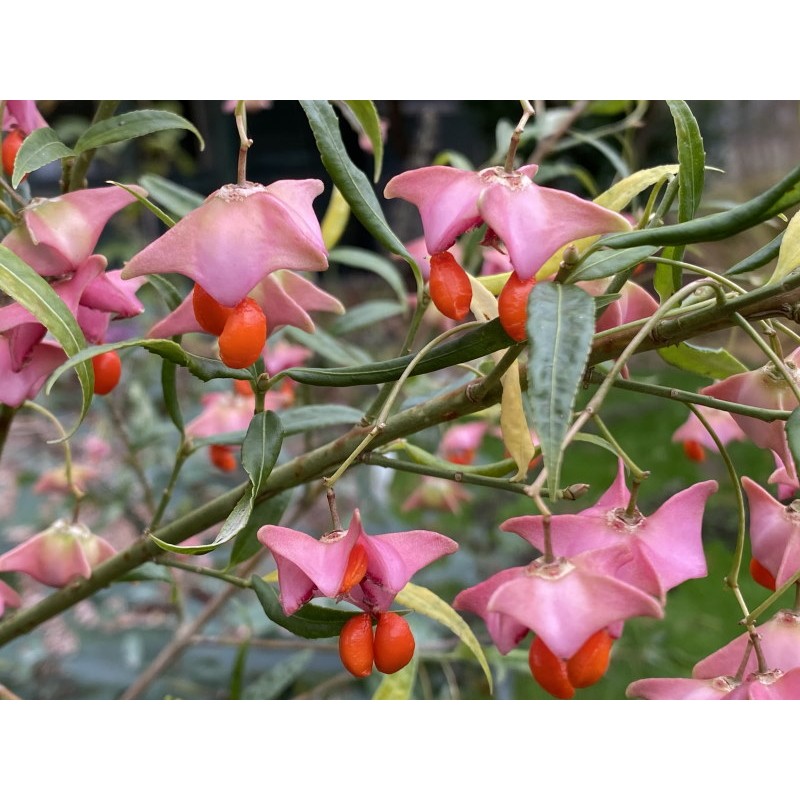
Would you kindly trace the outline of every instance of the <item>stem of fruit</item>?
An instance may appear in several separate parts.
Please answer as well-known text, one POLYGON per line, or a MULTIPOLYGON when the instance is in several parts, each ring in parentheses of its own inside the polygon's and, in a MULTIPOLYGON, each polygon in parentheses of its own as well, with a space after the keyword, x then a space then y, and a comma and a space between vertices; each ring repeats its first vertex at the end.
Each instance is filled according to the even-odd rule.
POLYGON ((519 122, 513 132, 511 138, 505 161, 504 167, 506 172, 512 172, 514 168, 514 162, 517 149, 521 135, 528 121, 535 113, 534 109, 529 100, 520 100, 522 106, 523 112, 519 122))
POLYGON ((32 401, 26 400, 23 407, 40 414, 50 421, 58 431, 60 437, 59 441, 63 444, 65 461, 65 475, 69 489, 75 500, 75 504, 73 512, 73 522, 77 522, 80 503, 84 496, 84 492, 75 484, 73 475, 71 449, 66 432, 58 419, 47 409, 32 401))
POLYGON ((236 105, 235 114, 236 125, 239 134, 240 142, 237 169, 237 183, 242 186, 246 181, 246 170, 247 154, 249 149, 253 142, 247 135, 246 106, 244 100, 239 100, 236 105))
POLYGON ((780 586, 764 601, 751 612, 742 620, 741 624, 746 625, 754 624, 761 615, 767 610, 787 591, 800 580, 800 569, 785 582, 780 586))
MULTIPOLYGON (((687 403, 687 407, 698 419, 714 442, 726 466, 736 498, 737 508, 737 538, 735 548, 733 564, 725 580, 726 585, 734 591, 738 591, 738 577, 740 573, 744 550, 746 533, 746 521, 744 497, 737 471, 727 450, 714 429, 706 419, 702 412, 693 403, 687 403)), ((739 593, 738 597, 743 613, 747 616, 749 612, 743 599, 739 593)))
POLYGON ((394 384, 372 428, 363 440, 343 462, 332 476, 323 478, 323 485, 327 488, 332 487, 356 459, 385 428, 388 416, 405 382, 419 362, 430 350, 451 336, 484 324, 476 321, 461 325, 446 331, 436 337, 423 347, 408 364, 398 379, 394 384))
POLYGON ((527 345, 527 341, 510 346, 489 373, 479 382, 474 384, 468 388, 469 395, 478 401, 497 386, 500 382, 503 376, 514 363, 527 345))
POLYGON ((599 415, 595 414, 594 419, 594 423, 599 429, 603 437, 614 449, 623 461, 635 480, 640 482, 650 476, 650 471, 640 469, 611 433, 607 426, 603 422, 599 415))
POLYGON ((800 404, 800 387, 798 387, 795 377, 791 374, 785 362, 763 339, 754 328, 742 315, 737 312, 733 316, 735 321, 750 337, 762 351, 785 380, 798 402, 800 404))

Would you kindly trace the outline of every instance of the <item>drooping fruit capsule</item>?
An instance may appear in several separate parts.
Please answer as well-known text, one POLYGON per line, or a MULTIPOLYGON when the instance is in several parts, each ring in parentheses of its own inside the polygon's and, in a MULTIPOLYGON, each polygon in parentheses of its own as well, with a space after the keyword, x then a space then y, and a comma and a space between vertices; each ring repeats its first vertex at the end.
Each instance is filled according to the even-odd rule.
POLYGON ((114 351, 109 351, 92 357, 91 361, 94 373, 94 393, 100 395, 105 395, 111 392, 115 388, 119 381, 121 376, 121 361, 119 355, 114 351))
POLYGON ((233 308, 224 306, 216 300, 198 284, 195 284, 192 294, 192 304, 195 317, 198 323, 204 331, 219 336, 223 331, 225 324, 233 311, 233 308))
POLYGON ((587 639, 581 647, 567 662, 567 674, 569 682, 576 688, 585 688, 598 682, 605 674, 608 667, 613 640, 606 629, 601 629, 587 639))
POLYGON ((524 341, 527 337, 526 325, 527 315, 527 304, 529 295, 536 282, 535 276, 523 281, 512 271, 498 298, 498 314, 502 327, 511 338, 519 342, 524 341))
POLYGON ((463 319, 469 311, 472 297, 472 287, 468 276, 450 252, 445 251, 431 256, 430 264, 429 290, 431 299, 437 309, 445 316, 456 321, 463 319))
POLYGON ((757 559, 751 558, 749 569, 751 576, 755 582, 771 591, 775 591, 776 587, 776 579, 757 559))
POLYGON ((568 677, 566 662, 554 654, 540 637, 535 636, 531 644, 529 655, 529 666, 533 677, 542 688, 550 694, 559 699, 571 699, 575 693, 575 689, 568 677))
POLYGON ((12 176, 15 164, 17 154, 25 138, 24 133, 16 127, 4 136, 2 144, 2 164, 4 172, 9 176, 12 176))
POLYGON ((372 673, 374 650, 372 624, 370 615, 365 613, 349 619, 342 627, 339 640, 339 653, 343 666, 354 676, 360 678, 366 677, 372 673))
POLYGON ((413 656, 415 648, 415 640, 409 625, 403 617, 393 612, 384 612, 379 615, 374 640, 374 658, 376 669, 385 674, 391 674, 397 672, 408 664, 413 656))
POLYGON ((209 458, 212 464, 218 469, 224 472, 234 472, 239 464, 231 446, 215 444, 209 447, 209 458))
POLYGON ((368 563, 368 557, 366 549, 359 541, 353 547, 349 555, 347 566, 339 590, 338 594, 342 595, 348 592, 355 586, 362 581, 366 574, 368 563))
POLYGON ((256 362, 262 353, 267 337, 267 324, 265 315, 256 301, 250 298, 246 298, 235 307, 228 318, 219 337, 220 359, 230 368, 247 368, 256 362))
POLYGON ((686 457, 695 462, 703 462, 706 458, 706 453, 704 448, 697 440, 685 440, 683 443, 683 449, 686 457))

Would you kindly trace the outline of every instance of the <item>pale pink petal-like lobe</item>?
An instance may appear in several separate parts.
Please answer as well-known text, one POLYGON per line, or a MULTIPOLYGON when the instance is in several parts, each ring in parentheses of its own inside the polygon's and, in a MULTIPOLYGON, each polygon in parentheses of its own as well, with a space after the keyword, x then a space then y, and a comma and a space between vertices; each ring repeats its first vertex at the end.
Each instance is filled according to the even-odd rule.
POLYGON ((718 700, 723 699, 733 691, 737 685, 732 679, 723 677, 704 679, 676 678, 656 678, 642 679, 632 683, 627 687, 626 694, 627 698, 636 698, 648 700, 718 700))

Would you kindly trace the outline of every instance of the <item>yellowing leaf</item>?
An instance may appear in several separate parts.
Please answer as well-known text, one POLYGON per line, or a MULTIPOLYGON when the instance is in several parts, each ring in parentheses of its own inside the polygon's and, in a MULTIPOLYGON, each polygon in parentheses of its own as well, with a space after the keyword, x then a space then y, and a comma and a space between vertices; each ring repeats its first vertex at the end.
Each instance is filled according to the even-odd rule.
POLYGON ((350 207, 338 188, 334 185, 329 203, 321 223, 321 230, 324 243, 327 250, 332 250, 340 240, 347 226, 350 215, 350 207))
POLYGON ((800 266, 800 213, 796 213, 789 223, 784 234, 779 251, 777 264, 773 273, 767 283, 776 283, 800 266))
POLYGON ((414 684, 416 679, 417 667, 417 659, 415 656, 404 668, 395 673, 391 674, 385 675, 377 689, 373 695, 372 700, 406 700, 411 699, 414 684))
POLYGON ((614 211, 620 212, 639 194, 646 189, 655 184, 664 177, 677 174, 679 170, 679 165, 675 164, 656 166, 655 167, 638 171, 616 183, 607 190, 596 197, 594 201, 604 207, 614 211))
POLYGON ((511 274, 511 272, 505 272, 492 275, 478 277, 476 280, 494 296, 497 297, 502 290, 511 274))
MULTIPOLYGON (((529 463, 535 452, 523 407, 518 367, 515 362, 505 373, 501 379, 503 390, 500 416, 501 430, 505 445, 516 464, 518 471, 511 480, 516 481, 523 480, 527 473, 529 463)), ((473 295, 470 307, 476 319, 488 321, 498 317, 498 300, 478 281, 470 275, 473 291, 473 295)), ((491 355, 496 364, 507 351, 504 350, 491 355)))
POLYGON ((500 422, 503 441, 518 469, 511 481, 520 481, 525 479, 528 470, 529 464, 535 453, 535 449, 525 415, 522 400, 522 393, 519 378, 518 364, 515 362, 505 373, 501 379, 503 390, 501 402, 500 422))
POLYGON ((408 583, 396 596, 397 602, 416 612, 424 615, 448 627, 472 652, 480 664, 488 680, 490 691, 493 691, 492 675, 484 653, 479 642, 467 624, 451 606, 427 588, 408 583))
MULTIPOLYGON (((663 177, 677 174, 680 165, 674 164, 655 167, 638 171, 621 180, 595 198, 594 202, 608 209, 619 212, 623 210, 638 194, 656 183, 663 177)), ((537 272, 537 280, 543 280, 558 271, 565 245, 556 251, 537 272)), ((599 236, 592 236, 570 243, 580 251, 585 249, 597 240, 599 236)))

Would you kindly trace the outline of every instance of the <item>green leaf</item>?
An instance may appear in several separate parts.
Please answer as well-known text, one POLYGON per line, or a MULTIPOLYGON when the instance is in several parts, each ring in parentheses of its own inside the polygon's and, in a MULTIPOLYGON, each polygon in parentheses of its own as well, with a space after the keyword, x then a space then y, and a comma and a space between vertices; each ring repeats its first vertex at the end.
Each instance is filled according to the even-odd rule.
POLYGON ((754 253, 738 262, 725 272, 724 275, 731 276, 742 274, 755 270, 768 263, 778 255, 785 231, 781 231, 778 235, 769 242, 754 253))
POLYGON ((77 368, 97 354, 134 347, 142 347, 166 360, 187 368, 191 374, 206 382, 216 378, 229 378, 249 380, 252 376, 250 371, 245 369, 233 369, 226 366, 220 361, 192 355, 185 351, 180 344, 169 339, 132 339, 109 344, 86 347, 54 371, 46 385, 47 393, 62 374, 73 367, 77 368))
POLYGON ((339 336, 369 327, 395 316, 403 314, 405 310, 402 305, 391 301, 383 300, 367 301, 362 304, 348 308, 347 313, 343 316, 336 319, 330 326, 329 330, 332 335, 339 336))
POLYGON ((418 659, 414 656, 409 663, 402 669, 392 674, 385 675, 372 697, 373 700, 408 700, 412 698, 414 684, 416 680, 418 659))
MULTIPOLYGON (((498 320, 493 320, 478 328, 467 332, 464 336, 447 341, 433 349, 422 358, 411 374, 416 375, 425 374, 479 358, 514 344, 513 340, 506 334, 498 320)), ((368 363, 352 367, 325 369, 297 367, 286 370, 283 374, 301 383, 318 386, 337 386, 374 385, 397 380, 404 371, 413 355, 409 355, 381 362, 368 363)))
MULTIPOLYGON (((702 139, 697 123, 688 106, 684 101, 667 101, 673 118, 676 133, 679 162, 678 222, 683 223, 693 219, 701 201, 705 174, 705 156, 702 139)), ((657 264, 654 279, 654 287, 662 300, 672 295, 680 288, 682 280, 682 271, 679 266, 664 264, 657 264)), ((685 248, 682 244, 667 248, 664 253, 665 258, 678 261, 682 260, 685 248)))
POLYGON ((283 431, 280 420, 274 411, 264 411, 254 415, 249 425, 242 447, 242 463, 250 479, 253 489, 253 496, 257 497, 261 492, 278 458, 281 448, 283 436, 283 431))
MULTIPOLYGON (((86 344, 82 330, 69 309, 48 283, 25 262, 5 246, 0 245, 0 289, 36 317, 59 342, 68 356, 77 357, 85 352, 86 344)), ((82 358, 69 366, 75 368, 81 385, 82 401, 78 419, 66 438, 73 434, 85 416, 91 402, 94 385, 94 374, 91 366, 82 358)))
POLYGON ((667 101, 675 126, 679 160, 679 222, 687 221, 693 218, 701 202, 704 184, 705 170, 705 154, 702 137, 697 122, 685 101, 667 101))
POLYGON ((231 673, 230 688, 230 699, 235 700, 241 699, 243 681, 250 645, 250 639, 245 639, 238 647, 231 673))
POLYGON ((165 360, 162 363, 161 375, 162 387, 162 392, 166 408, 171 420, 179 432, 183 435, 184 429, 184 422, 178 398, 176 383, 177 364, 165 360))
POLYGON ((790 221, 785 231, 779 249, 777 264, 767 283, 776 283, 795 270, 800 264, 800 214, 796 213, 790 221))
POLYGON ((160 220, 169 228, 173 227, 176 224, 174 220, 152 202, 143 194, 129 186, 115 181, 108 181, 108 183, 123 189, 136 198, 137 202, 146 208, 160 220))
POLYGON ((150 537, 159 547, 170 552, 188 554, 201 554, 211 552, 227 542, 245 529, 250 519, 255 499, 262 490, 277 460, 281 447, 283 434, 280 422, 276 414, 272 410, 255 414, 249 425, 242 447, 242 462, 251 482, 230 514, 212 543, 206 545, 188 546, 175 545, 163 541, 152 535, 150 537))
POLYGON ((307 639, 326 638, 338 636, 344 624, 353 617, 364 612, 347 612, 336 609, 322 607, 307 603, 291 616, 285 615, 279 603, 278 594, 272 586, 254 574, 251 579, 253 589, 268 618, 281 627, 297 635, 307 639))
POLYGON ((292 493, 288 490, 255 505, 251 512, 249 520, 239 533, 234 541, 226 570, 229 570, 242 563, 263 550, 263 546, 257 538, 257 532, 262 526, 270 524, 278 525, 288 506, 292 493))
POLYGON ((25 138, 16 156, 12 178, 12 187, 17 188, 26 174, 30 173, 56 160, 75 156, 75 152, 60 141, 55 131, 50 126, 35 130, 25 138))
POLYGON ((333 404, 321 404, 290 408, 277 413, 283 427, 285 436, 293 435, 304 432, 337 425, 354 425, 360 422, 363 416, 363 411, 348 406, 333 404))
POLYGON ((367 353, 357 346, 344 342, 330 335, 318 326, 312 334, 297 328, 287 329, 286 335, 300 345, 307 347, 320 355, 331 363, 349 367, 361 363, 369 362, 370 357, 367 353))
POLYGON ((329 260, 352 267, 371 271, 383 278, 393 290, 405 310, 408 304, 408 292, 395 264, 387 259, 363 249, 352 247, 341 247, 333 250, 329 255, 329 260))
POLYGON ((706 348, 685 342, 662 348, 657 351, 664 361, 687 372, 717 380, 722 380, 733 375, 748 371, 747 367, 726 350, 722 348, 706 348))
POLYGON ((794 461, 796 471, 800 462, 800 406, 792 411, 786 422, 786 434, 790 452, 794 461))
POLYGON ((383 158, 383 139, 379 115, 373 102, 369 100, 348 100, 344 101, 353 113, 370 141, 373 149, 374 159, 374 176, 373 181, 377 183, 381 174, 383 158))
POLYGON ((606 208, 620 212, 639 194, 665 177, 677 174, 680 165, 663 165, 638 171, 617 182, 604 192, 595 198, 594 202, 606 208))
POLYGON ((313 651, 306 649, 294 654, 272 666, 251 684, 245 688, 242 697, 246 700, 267 700, 276 699, 298 679, 307 672, 308 666, 313 657, 313 651))
POLYGON ((151 274, 147 276, 147 281, 159 295, 169 310, 173 311, 183 302, 183 297, 181 293, 170 279, 160 274, 151 274))
POLYGON ((562 458, 562 442, 570 424, 575 400, 589 355, 595 322, 593 299, 578 286, 546 282, 536 284, 530 294, 527 322, 527 331, 530 343, 528 396, 531 403, 534 425, 539 438, 548 479, 550 496, 555 498, 559 483, 562 458))
POLYGON ((141 176, 138 182, 149 194, 152 199, 168 210, 173 217, 180 219, 201 205, 205 199, 202 195, 161 176, 150 174, 146 174, 141 176))
POLYGON ((450 150, 443 150, 437 154, 432 163, 434 165, 439 165, 452 166, 456 168, 468 171, 474 171, 474 165, 467 157, 458 151, 450 150))
POLYGON ((608 277, 632 268, 656 252, 659 247, 651 246, 643 246, 620 251, 602 250, 592 253, 581 263, 570 272, 567 279, 568 283, 574 283, 585 280, 591 280, 608 277))
POLYGON ((211 552, 237 535, 246 525, 250 517, 253 505, 253 485, 248 485, 243 494, 226 520, 213 542, 205 545, 183 546, 166 542, 151 534, 148 536, 157 546, 166 551, 179 554, 197 555, 211 552))
POLYGON ((338 118, 328 101, 299 101, 308 119, 324 166, 350 206, 351 210, 373 237, 388 250, 404 258, 417 276, 419 271, 414 259, 388 225, 377 198, 367 177, 353 163, 349 157, 342 141, 338 118))
POLYGON ((471 629, 456 611, 447 603, 430 590, 409 582, 395 597, 397 602, 416 612, 424 615, 444 625, 459 637, 475 656, 486 676, 491 693, 493 685, 492 674, 482 648, 471 629))
POLYGON ((74 147, 74 152, 78 154, 104 146, 136 138, 159 131, 173 129, 183 129, 192 132, 198 139, 202 151, 205 147, 204 140, 195 126, 183 117, 168 111, 154 110, 139 110, 126 113, 103 120, 90 126, 79 138, 74 147))

